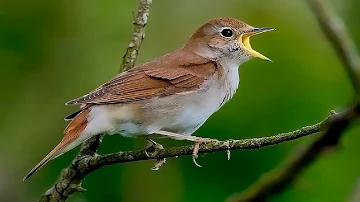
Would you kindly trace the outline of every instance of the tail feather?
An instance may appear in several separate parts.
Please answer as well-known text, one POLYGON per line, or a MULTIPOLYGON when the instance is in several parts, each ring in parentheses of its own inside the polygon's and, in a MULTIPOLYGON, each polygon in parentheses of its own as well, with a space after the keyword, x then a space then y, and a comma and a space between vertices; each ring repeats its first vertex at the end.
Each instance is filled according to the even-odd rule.
POLYGON ((23 179, 23 181, 27 180, 29 178, 39 169, 43 166, 49 161, 53 159, 53 157, 57 155, 57 154, 60 150, 60 146, 61 146, 60 144, 58 145, 43 159, 33 168, 31 170, 23 179))
POLYGON ((77 114, 73 120, 69 123, 64 132, 64 136, 60 143, 43 159, 23 178, 23 181, 27 180, 30 177, 38 170, 43 166, 49 161, 66 152, 72 149, 81 143, 83 142, 81 141, 75 141, 77 140, 81 140, 84 138, 79 138, 86 127, 88 122, 87 118, 88 118, 89 109, 84 109, 84 110, 77 114))

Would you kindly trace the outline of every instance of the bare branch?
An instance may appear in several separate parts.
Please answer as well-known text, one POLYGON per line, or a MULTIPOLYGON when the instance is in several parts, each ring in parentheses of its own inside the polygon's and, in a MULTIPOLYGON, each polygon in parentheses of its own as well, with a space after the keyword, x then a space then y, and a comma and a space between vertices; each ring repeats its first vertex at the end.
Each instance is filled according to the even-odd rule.
MULTIPOLYGON (((100 145, 104 135, 101 134, 91 138, 84 143, 79 153, 75 158, 72 163, 68 168, 64 169, 57 183, 43 195, 39 201, 42 202, 53 202, 64 201, 75 192, 85 192, 86 190, 80 186, 84 177, 77 168, 77 165, 85 166, 77 163, 88 157, 92 157, 97 155, 96 153, 100 145)), ((138 10, 136 18, 134 24, 132 35, 133 35, 126 52, 123 58, 122 64, 120 68, 120 72, 125 71, 134 67, 138 54, 141 44, 144 38, 145 32, 145 27, 149 15, 150 7, 152 0, 139 0, 138 10)))
MULTIPOLYGON (((335 147, 338 143, 344 130, 349 126, 352 121, 359 117, 360 107, 357 100, 355 106, 340 115, 335 116, 328 129, 310 144, 295 151, 300 151, 283 165, 269 172, 263 176, 255 183, 242 193, 233 196, 227 201, 267 201, 272 197, 280 193, 294 181, 298 178, 301 173, 310 165, 325 151, 335 147)), ((313 11, 317 19, 322 30, 328 39, 332 44, 343 64, 347 72, 352 84, 356 92, 356 99, 358 99, 360 95, 360 60, 355 47, 354 43, 347 32, 343 23, 340 18, 333 14, 327 6, 322 0, 306 0, 313 11)))
MULTIPOLYGON (((176 147, 158 151, 155 155, 150 157, 146 155, 144 151, 134 151, 120 152, 111 154, 99 155, 91 155, 83 156, 83 158, 77 158, 78 160, 73 162, 71 166, 62 174, 59 183, 55 184, 55 188, 50 189, 47 193, 51 193, 43 196, 44 200, 41 201, 52 201, 48 199, 55 196, 56 199, 65 199, 61 201, 65 201, 68 196, 77 191, 85 191, 81 186, 82 180, 89 174, 102 166, 135 161, 173 157, 187 155, 191 155, 193 150, 193 145, 176 147)), ((267 137, 255 138, 239 140, 234 140, 218 141, 200 146, 199 153, 210 153, 220 151, 234 150, 253 149, 274 145, 284 142, 293 140, 313 134, 325 130, 332 121, 336 120, 335 117, 340 116, 348 116, 349 110, 347 110, 338 114, 332 113, 322 121, 310 126, 306 126, 294 131, 267 137)))
MULTIPOLYGON (((217 141, 210 143, 202 145, 199 150, 199 153, 211 153, 220 151, 235 150, 256 149, 268 146, 279 144, 283 142, 289 141, 301 138, 309 135, 314 134, 325 129, 327 125, 331 122, 333 117, 335 114, 331 113, 327 118, 320 122, 316 124, 310 126, 306 126, 294 131, 286 133, 283 133, 272 136, 258 138, 254 138, 238 140, 233 140, 217 141)), ((143 150, 139 151, 135 151, 119 152, 111 154, 100 155, 88 158, 82 162, 86 162, 87 166, 82 172, 87 173, 106 165, 110 165, 120 163, 153 159, 157 159, 181 156, 188 155, 192 155, 194 147, 193 145, 187 145, 189 146, 175 147, 157 151, 156 155, 150 157, 146 155, 143 150)), ((345 111, 340 114, 346 114, 349 112, 345 111)))
POLYGON ((315 16, 324 34, 332 45, 338 56, 341 60, 352 83, 352 85, 356 92, 356 95, 360 96, 360 58, 358 53, 354 42, 348 33, 344 23, 341 18, 334 14, 328 6, 321 0, 307 0, 307 1, 315 16))
POLYGON ((329 150, 337 145, 341 137, 343 130, 355 119, 359 117, 360 111, 360 106, 356 104, 356 106, 341 113, 334 116, 333 117, 329 127, 326 132, 317 137, 314 141, 304 147, 297 148, 295 154, 283 165, 263 175, 258 181, 243 192, 237 195, 230 197, 227 201, 236 202, 267 201, 272 197, 282 192, 287 187, 310 165, 324 152, 329 150))
POLYGON ((148 15, 149 17, 150 6, 152 2, 152 0, 139 0, 139 3, 137 15, 133 22, 134 26, 133 27, 132 38, 129 44, 125 54, 124 53, 122 64, 120 68, 120 72, 122 72, 131 69, 135 64, 141 45, 143 40, 145 36, 145 27, 147 23, 148 15))

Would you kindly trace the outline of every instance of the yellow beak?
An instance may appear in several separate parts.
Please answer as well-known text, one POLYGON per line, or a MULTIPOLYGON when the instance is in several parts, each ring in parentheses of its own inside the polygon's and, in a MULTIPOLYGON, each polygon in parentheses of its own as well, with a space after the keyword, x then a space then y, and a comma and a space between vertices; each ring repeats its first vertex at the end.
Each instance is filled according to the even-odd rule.
POLYGON ((271 60, 265 56, 254 50, 252 48, 250 44, 250 38, 251 36, 266 32, 270 31, 275 30, 274 28, 266 27, 264 28, 256 28, 246 33, 240 35, 238 39, 238 43, 250 54, 254 57, 255 57, 266 60, 271 62, 271 60))

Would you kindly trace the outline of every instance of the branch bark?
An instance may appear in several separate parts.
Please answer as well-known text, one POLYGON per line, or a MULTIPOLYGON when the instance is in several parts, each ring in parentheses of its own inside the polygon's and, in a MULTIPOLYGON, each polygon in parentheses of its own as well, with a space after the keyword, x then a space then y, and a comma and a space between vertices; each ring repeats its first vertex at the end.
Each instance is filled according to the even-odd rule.
POLYGON ((132 38, 125 53, 123 57, 123 60, 120 67, 120 72, 122 72, 130 69, 134 67, 140 48, 143 40, 145 36, 145 26, 146 26, 150 10, 150 6, 152 2, 152 0, 139 0, 139 4, 138 8, 137 15, 134 20, 133 25, 134 23, 132 34, 132 38))
POLYGON ((349 125, 352 121, 359 117, 360 111, 360 107, 358 104, 340 114, 335 114, 329 123, 329 127, 324 133, 319 136, 312 142, 304 147, 296 148, 293 156, 283 165, 265 174, 255 183, 242 193, 230 197, 227 201, 230 202, 256 202, 267 201, 271 198, 280 193, 298 178, 306 168, 310 166, 314 162, 325 152, 335 147, 338 143, 341 137, 342 133, 349 125))
POLYGON ((358 53, 354 42, 347 31, 344 23, 341 18, 331 11, 328 5, 322 0, 307 0, 308 5, 312 10, 318 22, 318 23, 324 34, 333 47, 342 63, 349 77, 358 99, 360 95, 360 58, 358 53))
MULTIPOLYGON (((278 134, 273 136, 236 140, 217 141, 200 146, 199 153, 211 153, 221 151, 255 149, 278 144, 289 141, 298 139, 324 130, 335 121, 338 121, 339 117, 345 117, 351 119, 353 115, 351 110, 346 110, 340 113, 331 112, 330 115, 320 122, 313 125, 303 127, 297 130, 291 132, 278 134)), ((160 150, 158 150, 154 156, 147 156, 144 150, 120 152, 110 154, 90 156, 87 157, 78 162, 76 166, 77 170, 84 176, 103 166, 122 163, 145 160, 156 159, 192 155, 194 147, 193 145, 187 145, 189 146, 176 147, 160 150)))
MULTIPOLYGON (((85 176, 82 174, 78 168, 79 165, 85 165, 80 163, 84 159, 96 156, 96 153, 100 145, 104 135, 100 134, 96 136, 84 142, 84 143, 79 153, 75 158, 72 163, 68 168, 64 169, 60 176, 59 180, 47 191, 42 195, 39 201, 42 202, 55 202, 66 201, 73 193, 78 192, 85 192, 86 190, 80 186, 85 176)), ((138 9, 136 19, 134 19, 133 27, 132 36, 125 54, 124 54, 122 63, 120 67, 120 72, 125 71, 134 67, 139 51, 141 45, 145 35, 145 26, 147 22, 152 1, 153 0, 139 0, 138 9)))
POLYGON ((332 45, 345 68, 356 94, 355 98, 356 104, 351 108, 340 115, 336 115, 326 131, 311 143, 304 147, 295 150, 299 152, 283 165, 265 174, 256 182, 246 190, 229 198, 228 201, 248 202, 251 201, 267 201, 272 197, 280 193, 298 178, 300 174, 318 158, 323 152, 333 148, 338 144, 344 130, 349 126, 351 122, 358 118, 360 113, 360 107, 358 100, 360 93, 359 89, 360 83, 360 59, 353 41, 347 32, 343 22, 340 18, 330 11, 329 7, 321 0, 307 0, 308 5, 312 10, 324 34, 332 45))
MULTIPOLYGON (((88 143, 84 145, 79 154, 70 166, 61 174, 59 182, 54 185, 54 187, 47 191, 42 197, 40 201, 42 202, 55 201, 65 201, 71 195, 76 192, 85 192, 86 190, 80 186, 83 180, 87 175, 103 166, 121 163, 136 161, 174 157, 188 155, 192 155, 194 145, 171 148, 157 151, 155 155, 151 156, 147 156, 144 150, 120 152, 109 154, 99 155, 94 152, 101 142, 102 136, 96 136, 96 140, 91 139, 88 143)), ((279 144, 283 142, 294 140, 303 137, 325 130, 330 123, 338 116, 348 116, 349 111, 347 110, 338 114, 331 112, 330 115, 320 122, 313 125, 303 127, 297 130, 272 136, 239 140, 234 140, 218 141, 203 145, 199 148, 199 153, 210 153, 220 151, 254 149, 279 144)))

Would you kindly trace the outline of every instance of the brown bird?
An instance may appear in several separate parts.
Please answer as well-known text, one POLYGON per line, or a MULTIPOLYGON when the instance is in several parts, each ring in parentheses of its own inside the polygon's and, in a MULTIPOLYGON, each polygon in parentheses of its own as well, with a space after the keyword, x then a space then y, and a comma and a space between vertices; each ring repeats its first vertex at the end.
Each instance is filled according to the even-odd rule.
POLYGON ((72 149, 92 137, 101 133, 113 134, 118 133, 130 137, 143 136, 152 144, 161 148, 161 146, 149 138, 154 134, 180 140, 187 140, 195 142, 193 157, 195 164, 200 144, 214 140, 191 136, 211 115, 222 107, 236 92, 239 82, 238 67, 250 59, 256 57, 269 61, 271 60, 251 48, 250 43, 250 37, 257 34, 273 30, 273 28, 255 28, 241 21, 231 18, 218 18, 209 21, 199 27, 182 48, 122 73, 89 93, 79 98, 69 101, 66 105, 80 105, 81 110, 65 118, 70 121, 64 132, 64 137, 57 146, 24 177, 24 181, 50 160, 72 149))

